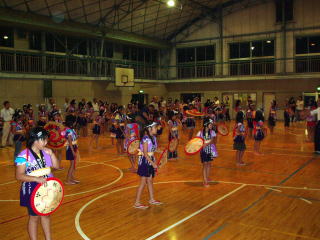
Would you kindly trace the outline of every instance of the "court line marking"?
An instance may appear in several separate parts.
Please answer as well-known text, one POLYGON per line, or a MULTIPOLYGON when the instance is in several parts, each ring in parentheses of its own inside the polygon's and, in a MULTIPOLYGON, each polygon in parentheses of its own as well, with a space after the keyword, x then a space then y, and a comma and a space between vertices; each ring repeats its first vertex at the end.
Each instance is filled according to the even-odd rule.
POLYGON ((18 182, 18 180, 13 180, 15 181, 4 182, 6 183, 1 183, 0 186, 9 184, 18 182))
MULTIPOLYGON (((91 192, 105 188, 116 183, 122 179, 124 174, 122 170, 119 168, 110 164, 95 162, 90 162, 95 164, 91 164, 84 166, 82 166, 83 168, 88 166, 99 165, 99 164, 108 166, 113 168, 119 171, 120 174, 118 178, 111 182, 105 185, 92 189, 85 191, 75 193, 66 195, 63 197, 67 197, 74 196, 82 194, 91 192)), ((10 200, 1 200, 0 198, 0 202, 17 202, 21 200, 8 199, 10 200)), ((81 161, 83 162, 87 162, 89 161, 81 161)))
MULTIPOLYGON (((113 165, 109 164, 96 162, 97 165, 100 164, 108 166, 113 168, 119 171, 120 174, 119 177, 110 183, 107 184, 100 187, 95 188, 90 190, 80 192, 72 194, 65 195, 65 197, 75 196, 78 195, 91 192, 104 188, 105 188, 116 183, 122 179, 124 174, 122 170, 119 168, 113 165)), ((85 162, 84 160, 83 162, 85 162)), ((92 163, 94 163, 93 161, 92 163)))
POLYGON ((207 209, 223 200, 228 197, 240 190, 246 186, 245 184, 244 184, 239 187, 217 199, 204 207, 186 217, 175 223, 162 230, 148 238, 145 239, 147 240, 151 240, 159 236, 177 226, 195 216, 207 209))
MULTIPOLYGON (((15 181, 4 182, 6 183, 0 183, 0 186, 9 184, 14 183, 19 183, 19 181, 17 180, 13 180, 15 181)), ((96 165, 96 163, 92 163, 94 164, 91 164, 83 166, 77 167, 77 169, 86 167, 94 165, 96 165)), ((64 169, 60 171, 57 172, 62 172, 66 170, 64 169)), ((83 162, 85 162, 84 160, 83 162)))
POLYGON ((278 192, 283 192, 281 190, 268 187, 264 187, 268 190, 270 190, 278 192))
POLYGON ((298 238, 302 238, 314 240, 319 240, 319 238, 315 238, 303 235, 297 234, 286 232, 284 232, 273 229, 262 227, 252 225, 243 223, 238 223, 238 224, 246 227, 250 227, 266 231, 271 232, 269 231, 282 234, 287 235, 298 238))
MULTIPOLYGON (((311 191, 320 191, 320 188, 316 188, 300 187, 291 186, 273 185, 260 184, 246 183, 241 182, 223 181, 218 180, 216 181, 209 181, 212 183, 222 183, 229 184, 242 185, 244 184, 248 186, 258 187, 271 188, 273 191, 275 188, 286 189, 300 190, 311 191)), ((201 182, 203 181, 195 180, 186 181, 182 181, 176 180, 178 181, 173 181, 177 183, 192 182, 201 182)), ((20 200, 0 200, 0 202, 15 202, 20 200)), ((120 169, 122 173, 124 172, 120 169)), ((158 183, 153 183, 156 184, 158 183)), ((69 194, 68 196, 70 196, 69 194)))
MULTIPOLYGON (((82 206, 77 213, 75 219, 75 223, 76 229, 81 237, 86 240, 90 240, 90 239, 82 230, 80 224, 80 217, 83 211, 90 205, 94 202, 111 194, 118 192, 124 191, 128 189, 136 188, 139 186, 137 185, 133 186, 131 186, 119 189, 109 192, 103 194, 91 200, 82 206)), ((238 191, 246 186, 246 184, 242 184, 241 186, 228 193, 225 195, 214 201, 208 205, 197 211, 198 212, 192 214, 187 217, 188 219, 183 218, 185 219, 180 220, 178 225, 203 211, 215 204, 221 201, 227 197, 238 191)), ((177 181, 157 182, 153 184, 163 184, 178 183, 199 182, 203 182, 201 181, 195 180, 197 181, 193 181, 189 180, 191 181, 177 181)), ((170 229, 174 227, 173 225, 170 229)), ((152 239, 154 238, 149 238, 152 239)))
MULTIPOLYGON (((65 202, 64 202, 60 205, 64 205, 72 203, 77 202, 85 198, 91 197, 97 194, 100 194, 106 192, 106 190, 105 190, 103 191, 102 191, 95 193, 90 194, 82 197, 65 202)), ((20 215, 22 216, 18 216, 11 219, 6 220, 2 222, 0 222, 0 225, 3 224, 7 223, 20 219, 24 217, 26 217, 29 215, 20 215)), ((134 182, 136 182, 136 180, 123 184, 113 187, 107 190, 108 191, 112 190, 113 189, 128 185, 134 182)))
MULTIPOLYGON (((262 148, 267 149, 275 149, 284 150, 285 152, 286 148, 271 147, 266 147, 268 146, 262 148)), ((216 145, 220 146, 218 145, 227 146, 233 147, 233 146, 232 144, 219 143, 216 145)), ((293 152, 309 153, 311 154, 313 153, 312 151, 308 152, 302 151, 298 151, 294 150, 293 152)))
MULTIPOLYGON (((118 158, 112 160, 108 160, 100 163, 89 161, 79 161, 81 162, 94 163, 89 165, 77 167, 77 169, 82 168, 83 168, 94 165, 101 164, 108 162, 119 160, 122 157, 118 157, 118 158)), ((0 183, 0 186, 9 184, 19 182, 18 180, 14 180, 16 181, 11 181, 3 183, 0 183)), ((67 170, 64 169, 60 171, 57 172, 62 172, 67 170)), ((8 165, 6 166, 10 166, 12 165, 8 165)))
POLYGON ((301 197, 302 198, 298 198, 303 201, 304 201, 309 204, 312 204, 312 202, 306 199, 301 197))
MULTIPOLYGON (((264 156, 268 156, 270 154, 274 155, 289 156, 294 156, 296 157, 309 158, 313 156, 311 155, 312 156, 308 155, 310 156, 295 154, 289 154, 279 153, 275 153, 271 152, 273 153, 269 153, 262 155, 264 156)), ((225 149, 217 147, 217 150, 220 151, 220 150, 223 151, 229 151, 234 152, 237 150, 229 149, 225 149)), ((250 150, 245 150, 245 152, 249 152, 251 153, 255 151, 250 150)))
MULTIPOLYGON (((254 201, 247 207, 241 210, 239 214, 236 215, 239 216, 240 216, 248 211, 253 207, 257 205, 258 203, 264 199, 270 194, 274 191, 268 190, 267 192, 261 195, 258 199, 254 201)), ((281 181, 280 181, 279 185, 281 185, 288 181, 288 180, 294 176, 303 169, 311 163, 317 159, 318 158, 311 158, 311 159, 302 164, 302 165, 287 177, 281 181)), ((207 240, 218 233, 231 223, 225 222, 217 228, 212 232, 207 235, 204 239, 205 240, 207 240)))

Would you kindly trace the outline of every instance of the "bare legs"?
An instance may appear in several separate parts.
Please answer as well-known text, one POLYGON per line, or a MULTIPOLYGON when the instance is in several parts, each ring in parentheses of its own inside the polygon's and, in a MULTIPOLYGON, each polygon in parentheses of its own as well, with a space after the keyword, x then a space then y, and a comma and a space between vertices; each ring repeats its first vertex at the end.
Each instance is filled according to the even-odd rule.
POLYGON ((238 151, 240 150, 236 151, 236 161, 237 165, 244 165, 245 164, 242 159, 243 159, 244 151, 238 151))
POLYGON ((29 216, 28 229, 29 236, 31 240, 37 240, 38 226, 39 219, 40 219, 42 227, 45 237, 46 240, 51 240, 50 220, 50 217, 48 216, 29 216))
POLYGON ((202 168, 203 176, 203 183, 205 187, 209 186, 210 178, 209 179, 211 167, 211 162, 203 162, 203 170, 202 168))
POLYGON ((150 201, 155 201, 154 196, 153 180, 152 176, 148 177, 141 177, 140 179, 140 183, 137 190, 136 198, 135 202, 135 206, 139 206, 141 204, 140 199, 141 201, 141 196, 145 186, 146 186, 147 184, 149 193, 150 201))

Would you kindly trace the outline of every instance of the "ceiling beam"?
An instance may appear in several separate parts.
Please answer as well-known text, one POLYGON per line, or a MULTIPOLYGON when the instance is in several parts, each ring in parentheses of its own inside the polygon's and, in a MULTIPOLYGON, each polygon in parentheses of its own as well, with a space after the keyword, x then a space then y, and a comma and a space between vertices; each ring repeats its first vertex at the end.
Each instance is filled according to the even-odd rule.
MULTIPOLYGON (((186 23, 179 29, 173 33, 168 36, 166 40, 169 41, 170 41, 174 38, 179 34, 188 29, 188 28, 209 15, 207 11, 202 13, 196 17, 192 19, 186 23)), ((234 5, 242 2, 246 0, 230 0, 226 2, 225 2, 222 4, 220 4, 213 8, 211 8, 210 13, 212 14, 211 17, 214 18, 214 13, 219 11, 224 8, 230 7, 234 5)))
POLYGON ((0 8, 0 25, 9 25, 15 27, 22 27, 26 29, 50 32, 54 32, 63 33, 67 35, 71 35, 81 37, 95 38, 99 38, 103 37, 103 33, 107 34, 106 35, 106 39, 111 41, 118 42, 122 42, 128 44, 140 45, 148 47, 157 48, 169 48, 172 46, 169 42, 140 35, 132 33, 116 30, 109 28, 104 28, 91 26, 87 24, 76 23, 72 22, 66 21, 60 24, 55 22, 49 17, 39 15, 31 13, 27 13, 20 11, 16 11, 6 8, 0 8))

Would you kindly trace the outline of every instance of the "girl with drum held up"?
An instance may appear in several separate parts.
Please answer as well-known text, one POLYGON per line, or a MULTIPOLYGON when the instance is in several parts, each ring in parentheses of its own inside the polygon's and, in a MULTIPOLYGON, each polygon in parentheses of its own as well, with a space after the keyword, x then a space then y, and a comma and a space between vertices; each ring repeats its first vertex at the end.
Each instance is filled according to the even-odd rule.
POLYGON ((51 172, 45 173, 48 175, 43 175, 39 173, 42 169, 50 167, 57 169, 59 168, 59 164, 52 150, 45 147, 47 143, 49 135, 47 131, 42 128, 38 127, 31 130, 29 137, 27 141, 27 148, 20 153, 15 160, 16 168, 16 179, 23 182, 22 183, 20 194, 20 205, 26 207, 27 207, 29 215, 28 228, 29 236, 31 240, 36 240, 38 233, 38 223, 40 218, 42 227, 46 240, 51 240, 50 221, 49 215, 45 216, 40 216, 35 213, 31 206, 31 196, 33 191, 38 184, 39 183, 46 184, 46 178, 53 176, 51 172), (40 174, 34 174, 35 172, 40 174))
POLYGON ((140 177, 140 182, 139 186, 137 190, 136 199, 134 206, 134 208, 142 209, 146 209, 149 207, 140 203, 142 193, 146 184, 148 186, 150 201, 149 199, 149 204, 156 205, 161 205, 162 203, 154 199, 153 177, 155 176, 155 170, 158 167, 155 161, 154 153, 157 148, 157 141, 156 137, 157 133, 157 123, 153 122, 145 127, 145 134, 142 138, 140 146, 140 149, 143 154, 139 156, 138 169, 137 173, 140 177))
POLYGON ((213 129, 213 125, 214 123, 212 119, 208 118, 205 118, 203 124, 203 130, 199 131, 196 137, 200 137, 204 139, 204 145, 201 151, 200 150, 200 155, 201 161, 203 165, 202 174, 203 172, 203 181, 204 187, 209 187, 210 178, 211 162, 218 156, 216 148, 216 134, 214 130, 213 129))
POLYGON ((170 151, 170 149, 169 148, 168 156, 168 160, 177 160, 178 156, 178 154, 177 150, 179 142, 179 138, 178 127, 179 125, 177 117, 178 112, 177 112, 173 110, 168 112, 168 116, 169 122, 168 120, 169 136, 169 144, 172 140, 176 140, 177 141, 176 148, 175 147, 174 151, 170 151))

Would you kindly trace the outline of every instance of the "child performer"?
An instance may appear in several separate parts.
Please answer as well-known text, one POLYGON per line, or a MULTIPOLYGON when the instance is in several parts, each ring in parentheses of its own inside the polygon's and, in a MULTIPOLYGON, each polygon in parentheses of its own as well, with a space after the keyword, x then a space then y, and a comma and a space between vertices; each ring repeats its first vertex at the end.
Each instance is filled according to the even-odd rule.
POLYGON ((200 156, 203 167, 202 171, 203 175, 203 181, 204 187, 209 187, 210 177, 209 179, 211 167, 211 163, 215 157, 216 158, 218 156, 215 144, 216 144, 216 134, 214 130, 213 132, 213 123, 212 119, 208 118, 205 118, 203 124, 203 128, 202 130, 198 132, 197 136, 203 138, 205 141, 203 148, 200 152, 200 156))
POLYGON ((90 151, 92 148, 94 140, 95 142, 95 148, 98 148, 99 142, 99 137, 101 133, 101 127, 103 119, 103 114, 99 113, 99 115, 95 117, 94 122, 93 120, 92 137, 90 143, 90 151))
POLYGON ((79 161, 79 157, 80 157, 78 149, 77 140, 78 137, 75 130, 75 122, 71 115, 70 115, 66 117, 66 125, 68 129, 66 131, 67 146, 66 147, 66 160, 70 160, 70 165, 68 170, 67 179, 65 183, 65 184, 69 185, 73 185, 81 182, 75 179, 76 162, 79 161))
POLYGON ((243 159, 243 156, 246 149, 245 138, 245 127, 243 123, 244 118, 244 114, 240 111, 238 111, 236 117, 236 125, 234 133, 234 140, 233 149, 236 150, 236 161, 237 165, 242 166, 246 165, 245 164, 242 159, 243 159))
POLYGON ((247 109, 246 115, 248 131, 248 134, 250 138, 253 136, 253 130, 254 126, 253 121, 255 117, 255 113, 256 113, 254 108, 255 108, 254 104, 249 104, 248 111, 247 109))
POLYGON ((276 112, 277 108, 276 110, 277 105, 275 100, 274 99, 271 103, 271 105, 269 113, 268 123, 271 135, 274 131, 274 127, 276 126, 276 112))
MULTIPOLYGON (((139 126, 138 124, 134 122, 134 119, 128 116, 127 117, 128 123, 125 129, 125 134, 126 140, 125 138, 125 143, 124 148, 126 152, 127 150, 128 144, 132 141, 136 139, 139 139, 139 126)), ((136 168, 135 167, 136 156, 134 155, 128 154, 128 157, 131 164, 131 169, 130 167, 131 172, 137 172, 136 168)))
POLYGON ((255 139, 254 146, 254 153, 257 155, 261 155, 260 148, 261 143, 265 136, 264 131, 263 123, 264 119, 262 111, 258 110, 256 113, 256 115, 254 123, 254 141, 255 139))
POLYGON ((210 106, 207 110, 207 112, 206 117, 212 120, 213 122, 213 128, 212 128, 215 133, 218 133, 217 126, 217 118, 215 113, 211 107, 210 106))
MULTIPOLYGON (((61 170, 65 169, 61 166, 62 156, 63 148, 59 148, 61 149, 56 149, 55 148, 54 153, 58 160, 59 164, 59 168, 56 170, 61 170)), ((55 111, 57 112, 53 112, 52 117, 53 117, 53 121, 58 123, 63 124, 63 121, 61 115, 59 111, 55 111)))
POLYGON ((286 130, 290 125, 290 115, 291 109, 288 107, 286 107, 284 113, 284 126, 286 130))
POLYGON ((193 136, 194 130, 196 125, 194 117, 187 114, 186 111, 190 109, 188 106, 185 106, 183 109, 183 116, 182 123, 184 127, 185 130, 186 128, 188 135, 188 142, 193 136))
POLYGON ((146 184, 148 186, 150 201, 149 199, 149 204, 156 205, 161 205, 162 203, 154 199, 153 177, 155 176, 155 170, 157 167, 155 160, 154 153, 157 148, 157 141, 156 137, 157 131, 157 123, 153 122, 145 127, 145 134, 142 139, 140 146, 140 149, 143 153, 143 155, 139 156, 138 169, 137 173, 140 177, 140 182, 139 186, 137 190, 136 199, 134 206, 134 208, 142 209, 146 209, 149 207, 140 203, 141 199, 141 195, 146 184))
POLYGON ((115 116, 115 120, 117 124, 115 134, 116 132, 116 141, 117 139, 116 145, 117 153, 122 155, 123 153, 124 155, 124 150, 125 128, 126 117, 124 113, 124 109, 121 105, 118 109, 118 111, 115 116))
POLYGON ((45 106, 46 105, 42 104, 39 106, 38 119, 38 126, 42 127, 45 126, 48 121, 48 114, 46 110, 45 111, 45 106))
MULTIPOLYGON (((175 139, 179 140, 178 125, 179 125, 177 119, 177 114, 179 113, 173 110, 168 112, 168 116, 169 122, 168 120, 169 138, 169 142, 174 139, 175 139)), ((177 160, 178 156, 177 148, 172 152, 168 151, 168 160, 177 160)), ((178 143, 177 146, 178 148, 178 143)))
POLYGON ((36 240, 38 236, 38 224, 40 220, 45 237, 45 239, 51 239, 50 222, 50 216, 40 216, 36 214, 33 210, 31 206, 30 199, 33 191, 38 184, 39 183, 46 184, 46 178, 54 176, 50 173, 49 175, 34 177, 36 176, 30 176, 33 171, 44 168, 49 167, 58 168, 59 166, 57 160, 51 149, 45 147, 49 136, 49 133, 42 128, 39 127, 31 129, 27 143, 27 148, 20 153, 15 160, 16 168, 16 179, 22 182, 20 193, 20 206, 27 207, 29 216, 28 227, 28 231, 30 239, 36 240))

